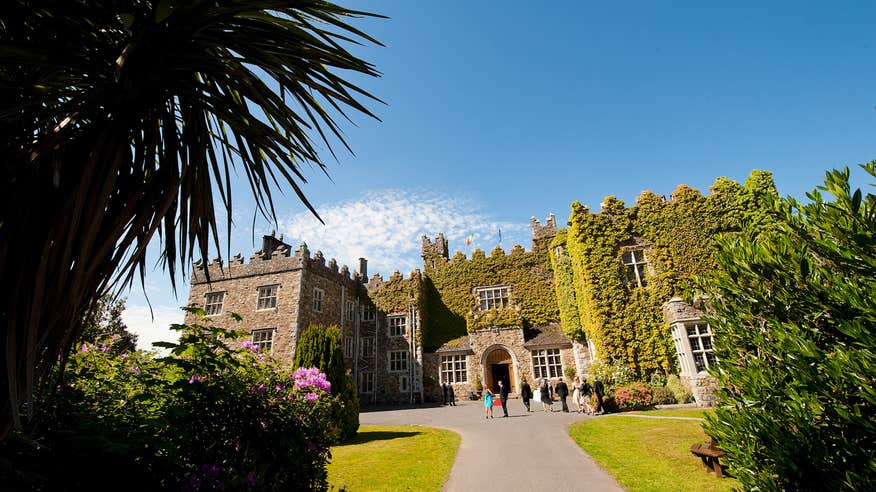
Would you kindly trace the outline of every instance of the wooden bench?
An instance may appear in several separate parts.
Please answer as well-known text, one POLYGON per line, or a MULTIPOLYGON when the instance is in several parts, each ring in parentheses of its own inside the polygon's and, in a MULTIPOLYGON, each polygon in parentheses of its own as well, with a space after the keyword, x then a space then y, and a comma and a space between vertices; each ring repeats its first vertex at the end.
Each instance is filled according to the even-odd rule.
POLYGON ((719 478, 724 476, 721 464, 719 462, 719 458, 727 454, 718 448, 718 442, 713 438, 707 443, 698 443, 691 446, 690 451, 696 456, 700 457, 707 472, 713 472, 719 478))

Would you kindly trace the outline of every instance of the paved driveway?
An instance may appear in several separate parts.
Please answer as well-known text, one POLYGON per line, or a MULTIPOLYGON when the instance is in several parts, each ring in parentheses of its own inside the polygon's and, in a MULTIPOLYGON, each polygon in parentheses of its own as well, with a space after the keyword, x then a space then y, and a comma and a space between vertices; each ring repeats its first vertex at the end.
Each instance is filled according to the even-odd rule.
POLYGON ((494 419, 484 420, 482 402, 462 402, 455 407, 419 407, 378 411, 366 411, 359 416, 362 425, 419 425, 450 429, 459 433, 463 439, 444 491, 619 491, 623 490, 610 475, 602 470, 568 436, 567 429, 570 424, 583 419, 604 417, 589 417, 574 413, 543 413, 537 403, 533 402, 532 408, 539 411, 526 414, 520 399, 509 400, 509 418, 502 418, 502 407, 494 407, 494 419))

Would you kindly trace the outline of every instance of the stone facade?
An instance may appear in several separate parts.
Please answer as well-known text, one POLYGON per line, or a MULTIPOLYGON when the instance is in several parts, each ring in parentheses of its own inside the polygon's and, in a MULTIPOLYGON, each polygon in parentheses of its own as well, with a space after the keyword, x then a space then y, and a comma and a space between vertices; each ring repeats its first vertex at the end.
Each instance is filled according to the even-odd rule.
POLYGON ((680 298, 674 297, 663 305, 663 311, 664 317, 670 328, 680 367, 680 379, 690 390, 699 406, 715 406, 717 398, 715 392, 718 386, 718 381, 705 370, 716 362, 712 349, 712 336, 711 329, 703 319, 704 313, 701 308, 705 307, 705 300, 697 299, 694 306, 687 304, 680 298))

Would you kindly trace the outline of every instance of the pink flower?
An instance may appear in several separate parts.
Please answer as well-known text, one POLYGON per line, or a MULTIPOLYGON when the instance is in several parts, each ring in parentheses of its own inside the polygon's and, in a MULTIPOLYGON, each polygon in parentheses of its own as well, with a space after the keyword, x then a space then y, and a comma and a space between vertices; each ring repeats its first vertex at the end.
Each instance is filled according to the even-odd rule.
POLYGON ((305 400, 312 402, 316 401, 319 399, 319 395, 317 393, 309 392, 305 395, 305 400))
POLYGON ((199 381, 205 380, 206 378, 202 376, 198 375, 193 375, 189 380, 189 384, 192 384, 199 381))
POLYGON ((130 366, 127 368, 138 375, 141 375, 141 370, 139 367, 135 366, 130 366))
POLYGON ((87 343, 83 343, 81 347, 81 351, 84 352, 88 352, 89 348, 89 347, 87 343))
POLYGON ((100 348, 101 351, 106 352, 110 350, 110 348, 108 345, 104 344, 102 344, 100 348))
POLYGON ((248 340, 241 343, 241 347, 248 350, 255 352, 259 352, 259 346, 254 343, 248 340))

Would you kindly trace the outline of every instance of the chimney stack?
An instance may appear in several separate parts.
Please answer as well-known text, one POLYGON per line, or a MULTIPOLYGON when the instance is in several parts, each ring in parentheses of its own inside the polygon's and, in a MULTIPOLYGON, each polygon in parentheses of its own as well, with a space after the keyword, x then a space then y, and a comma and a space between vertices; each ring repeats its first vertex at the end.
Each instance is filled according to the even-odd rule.
POLYGON ((363 258, 359 258, 359 273, 361 278, 366 279, 367 279, 367 259, 363 258))

